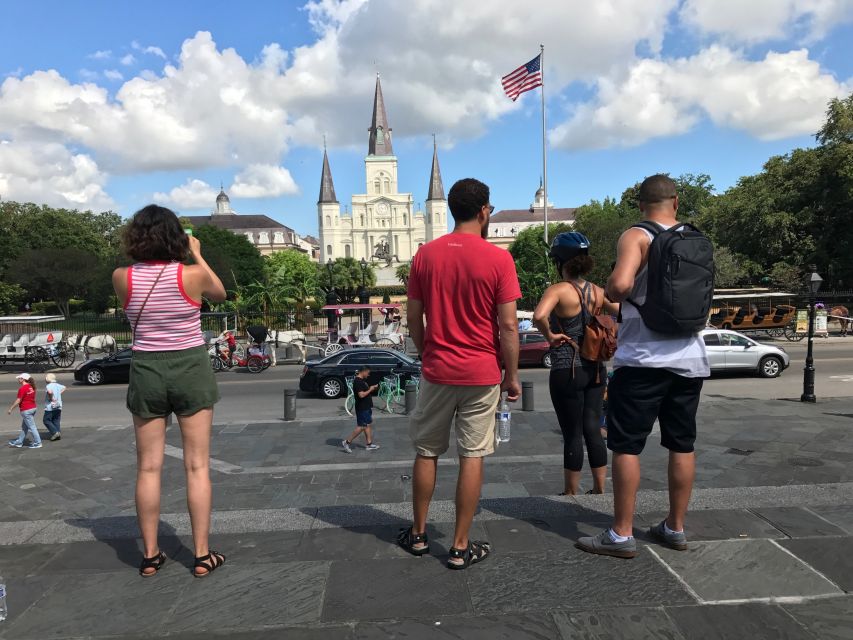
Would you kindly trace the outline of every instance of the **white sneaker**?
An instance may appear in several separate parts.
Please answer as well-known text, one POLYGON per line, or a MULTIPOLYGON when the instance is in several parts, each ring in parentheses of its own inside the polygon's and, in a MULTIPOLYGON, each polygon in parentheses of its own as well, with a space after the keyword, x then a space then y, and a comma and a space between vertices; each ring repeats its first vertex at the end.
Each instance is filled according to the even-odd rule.
POLYGON ((352 453, 352 450, 350 445, 346 440, 342 440, 341 442, 341 446, 344 452, 348 453, 352 453))
POLYGON ((369 444, 364 448, 368 451, 373 451, 377 450, 381 447, 380 446, 374 443, 370 443, 372 444, 369 444))

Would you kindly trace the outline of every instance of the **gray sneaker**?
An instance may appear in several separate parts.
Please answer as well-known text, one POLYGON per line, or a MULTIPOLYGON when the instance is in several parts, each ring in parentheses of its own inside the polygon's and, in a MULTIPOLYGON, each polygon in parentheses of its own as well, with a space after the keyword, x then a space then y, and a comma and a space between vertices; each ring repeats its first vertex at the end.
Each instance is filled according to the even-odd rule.
POLYGON ((681 551, 687 550, 687 540, 684 532, 675 532, 667 533, 664 527, 666 521, 665 520, 655 526, 650 527, 649 534, 654 540, 670 548, 681 551))
POLYGON ((350 454, 352 453, 351 445, 346 440, 342 440, 341 445, 343 451, 350 454))
POLYGON ((595 554, 604 555, 622 558, 634 558, 636 555, 636 540, 632 537, 624 542, 615 542, 610 535, 610 529, 608 528, 596 536, 579 538, 575 545, 575 547, 584 551, 595 554))

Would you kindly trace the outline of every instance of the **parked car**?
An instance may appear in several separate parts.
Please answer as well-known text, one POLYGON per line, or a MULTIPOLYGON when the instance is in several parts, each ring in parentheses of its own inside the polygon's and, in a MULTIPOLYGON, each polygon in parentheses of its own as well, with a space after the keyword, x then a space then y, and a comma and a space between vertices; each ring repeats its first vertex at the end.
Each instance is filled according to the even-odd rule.
POLYGON ((519 359, 519 365, 540 365, 550 369, 551 363, 550 347, 545 338, 539 331, 533 331, 525 332, 523 331, 519 333, 520 344, 519 359))
POLYGON ((790 364, 790 358, 783 348, 774 345, 758 342, 747 336, 732 330, 707 329, 700 332, 705 343, 710 366, 712 372, 740 370, 754 372, 763 377, 769 378, 778 377, 790 364))
POLYGON ((328 399, 336 398, 347 394, 345 378, 354 375, 362 365, 368 365, 371 369, 368 384, 378 384, 383 377, 393 373, 400 374, 402 385, 413 375, 421 376, 421 363, 396 350, 372 348, 349 349, 318 360, 312 360, 305 363, 300 379, 300 388, 303 392, 316 394, 328 399))
POLYGON ((92 385, 97 385, 109 382, 127 383, 129 379, 129 373, 132 355, 132 350, 128 348, 104 357, 85 361, 78 366, 74 373, 74 380, 92 385))

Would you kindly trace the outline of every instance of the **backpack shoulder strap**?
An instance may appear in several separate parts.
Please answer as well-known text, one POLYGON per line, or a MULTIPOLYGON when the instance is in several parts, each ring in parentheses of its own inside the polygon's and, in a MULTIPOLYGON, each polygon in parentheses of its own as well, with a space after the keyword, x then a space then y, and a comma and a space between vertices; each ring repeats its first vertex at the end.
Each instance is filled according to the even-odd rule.
POLYGON ((662 231, 661 227, 656 224, 648 220, 644 220, 631 226, 630 228, 639 228, 643 229, 647 231, 653 235, 653 237, 657 237, 662 231))

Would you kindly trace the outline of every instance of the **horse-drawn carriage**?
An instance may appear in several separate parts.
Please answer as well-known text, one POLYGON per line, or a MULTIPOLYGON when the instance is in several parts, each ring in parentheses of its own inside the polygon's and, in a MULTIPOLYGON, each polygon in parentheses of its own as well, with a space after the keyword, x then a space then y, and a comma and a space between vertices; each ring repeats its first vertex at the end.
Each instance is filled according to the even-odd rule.
POLYGON ((405 335, 399 331, 400 324, 399 317, 400 305, 395 303, 387 304, 357 304, 327 305, 321 308, 331 317, 333 313, 336 321, 330 324, 326 337, 321 339, 320 349, 326 357, 350 347, 375 347, 396 349, 405 352, 405 335), (355 313, 359 319, 349 322, 344 331, 338 331, 337 318, 348 313, 355 313), (378 311, 385 316, 385 322, 371 319, 373 311, 378 311))
POLYGON ((710 326, 721 329, 730 329, 746 333, 764 332, 772 336, 793 335, 796 329, 795 320, 797 309, 788 302, 796 296, 786 293, 768 293, 732 295, 727 294, 715 296, 708 322, 710 326))
POLYGON ((75 349, 63 339, 63 330, 50 329, 50 325, 64 320, 64 316, 0 316, 0 365, 4 365, 8 362, 21 362, 26 370, 44 370, 52 364, 59 367, 70 367, 75 359, 75 349))

